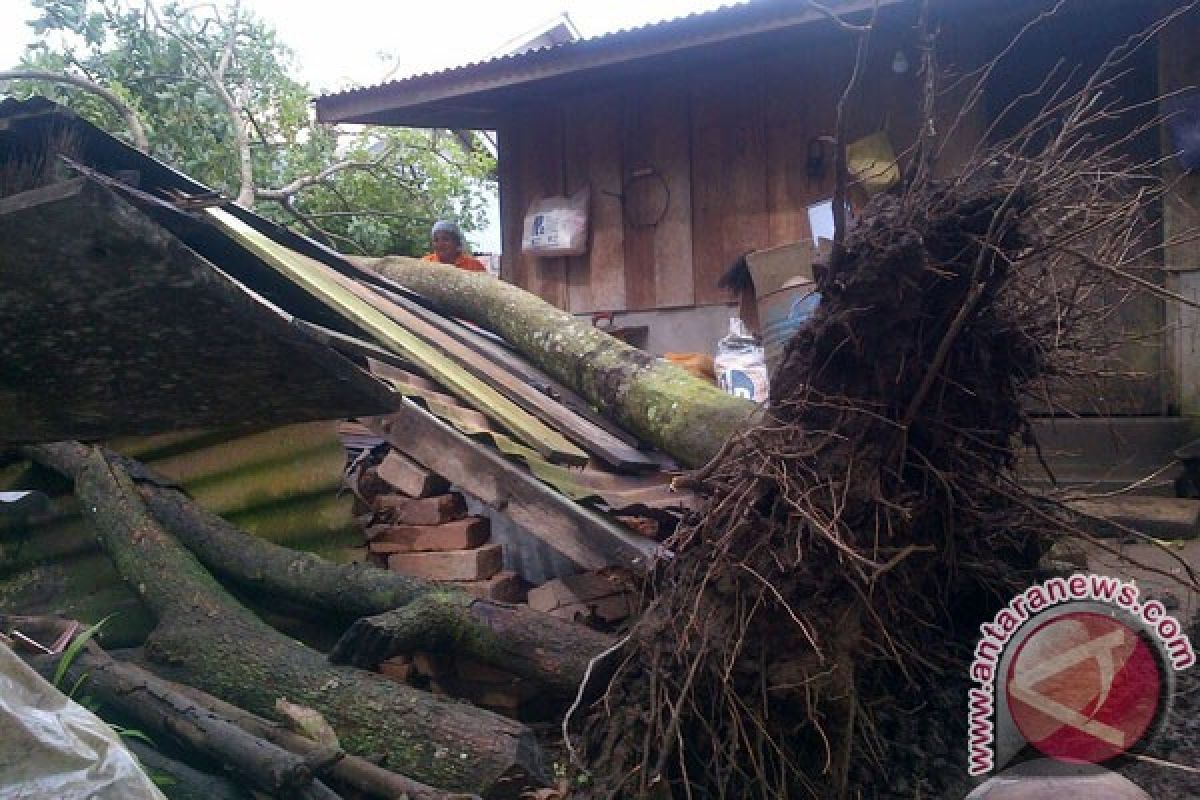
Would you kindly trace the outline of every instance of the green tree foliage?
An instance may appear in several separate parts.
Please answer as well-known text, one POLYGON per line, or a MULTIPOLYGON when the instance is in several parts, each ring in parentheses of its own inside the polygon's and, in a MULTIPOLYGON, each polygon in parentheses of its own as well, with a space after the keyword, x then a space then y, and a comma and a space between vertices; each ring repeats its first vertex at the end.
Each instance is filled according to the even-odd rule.
MULTIPOLYGON (((78 76, 109 89, 137 113, 147 131, 152 154, 198 180, 245 202, 257 202, 258 211, 347 251, 368 254, 419 254, 427 249, 430 223, 440 217, 456 218, 467 232, 484 224, 483 194, 494 172, 494 160, 482 146, 469 149, 448 132, 382 128, 339 129, 314 122, 309 87, 294 79, 295 57, 269 23, 255 17, 234 0, 222 3, 154 6, 150 0, 32 0, 39 17, 30 23, 42 39, 28 49, 21 68, 78 76), (255 190, 253 196, 241 192, 248 176, 255 190)), ((122 131, 127 126, 112 106, 86 91, 45 81, 19 81, 9 89, 16 97, 40 93, 68 106, 108 131, 122 131)))

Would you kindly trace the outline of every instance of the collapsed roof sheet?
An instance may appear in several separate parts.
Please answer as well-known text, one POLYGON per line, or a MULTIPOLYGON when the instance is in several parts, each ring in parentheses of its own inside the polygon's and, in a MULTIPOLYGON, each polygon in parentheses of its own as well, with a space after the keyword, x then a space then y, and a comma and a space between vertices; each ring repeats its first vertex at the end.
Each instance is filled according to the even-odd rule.
POLYGON ((261 300, 107 188, 83 177, 0 199, 0 364, 0 442, 21 442, 97 438, 211 426, 255 426, 383 411, 395 404, 388 390, 351 362, 290 325, 290 316, 261 300))

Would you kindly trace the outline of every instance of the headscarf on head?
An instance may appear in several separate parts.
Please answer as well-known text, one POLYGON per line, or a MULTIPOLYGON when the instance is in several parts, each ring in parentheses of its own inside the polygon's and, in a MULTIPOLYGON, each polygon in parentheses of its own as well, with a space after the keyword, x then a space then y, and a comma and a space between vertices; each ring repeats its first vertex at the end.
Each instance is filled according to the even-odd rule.
POLYGON ((464 244, 464 237, 462 231, 456 223, 446 220, 437 220, 433 226, 431 232, 431 236, 441 233, 447 233, 453 235, 461 248, 464 244))

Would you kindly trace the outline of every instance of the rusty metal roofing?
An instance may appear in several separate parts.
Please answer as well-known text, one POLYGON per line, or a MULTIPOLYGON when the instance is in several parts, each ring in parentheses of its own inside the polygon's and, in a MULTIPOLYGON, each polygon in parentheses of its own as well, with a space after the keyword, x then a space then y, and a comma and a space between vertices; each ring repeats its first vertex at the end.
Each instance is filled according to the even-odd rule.
MULTIPOLYGON (((828 13, 803 0, 754 0, 582 40, 559 44, 367 87, 321 96, 315 101, 319 121, 442 127, 494 127, 500 113, 526 89, 567 89, 585 77, 589 80, 605 74, 617 77, 634 70, 715 45, 731 43, 822 21, 835 30, 828 13)), ((876 0, 829 0, 828 5, 842 15, 862 14, 872 8, 876 0)), ((881 0, 880 5, 892 5, 906 0, 881 0)))
POLYGON ((669 471, 659 470, 637 474, 620 474, 595 461, 580 469, 553 464, 535 451, 522 445, 500 431, 482 414, 461 404, 454 398, 438 391, 436 385, 424 379, 371 361, 369 366, 373 373, 392 384, 404 395, 469 437, 494 448, 510 459, 520 462, 539 480, 579 503, 618 515, 651 516, 666 522, 674 522, 671 518, 698 507, 699 501, 691 491, 672 489, 672 476, 669 471))

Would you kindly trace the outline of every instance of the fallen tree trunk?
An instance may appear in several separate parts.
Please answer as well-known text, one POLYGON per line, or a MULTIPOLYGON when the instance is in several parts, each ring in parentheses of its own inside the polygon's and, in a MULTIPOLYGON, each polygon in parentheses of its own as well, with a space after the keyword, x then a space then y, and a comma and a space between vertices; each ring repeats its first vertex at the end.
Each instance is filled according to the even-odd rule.
MULTIPOLYGON (((65 673, 70 684, 80 679, 83 693, 123 719, 136 719, 155 734, 164 733, 178 740, 173 728, 181 723, 159 724, 160 719, 168 719, 171 714, 202 714, 204 718, 219 717, 222 733, 231 734, 230 739, 238 743, 238 752, 252 752, 257 746, 280 757, 293 754, 297 763, 319 777, 329 777, 332 783, 384 800, 405 797, 415 800, 479 800, 478 795, 445 792, 390 771, 341 750, 320 743, 191 686, 167 682, 130 661, 116 661, 90 643, 87 652, 73 660, 65 673), (164 715, 148 717, 138 693, 149 686, 156 698, 170 698, 169 707, 154 700, 150 707, 164 715), (241 730, 229 731, 226 721, 241 730), (92 674, 100 674, 100 681, 91 681, 92 674)), ((156 767, 153 756, 164 760, 162 768, 174 777, 177 773, 191 796, 210 797, 200 791, 211 778, 209 790, 213 798, 244 798, 244 794, 218 776, 206 775, 146 747, 152 762, 137 754, 147 768, 156 767)), ((31 664, 49 680, 60 660, 52 656, 30 656, 31 664)), ((182 743, 187 750, 216 758, 228 766, 232 763, 219 752, 182 743)), ((256 786, 261 773, 256 768, 248 783, 256 786)), ((125 742, 132 748, 136 740, 125 742)))
MULTIPOLYGON (((378 766, 360 757, 346 754, 318 772, 340 785, 348 786, 373 797, 392 799, 406 796, 411 800, 478 800, 476 795, 444 792, 378 766)), ((316 757, 327 748, 303 736, 192 687, 179 686, 180 693, 211 709, 249 733, 308 759, 316 757)))
POLYGON ((612 644, 611 636, 519 606, 482 601, 469 594, 364 564, 338 565, 312 554, 292 550, 246 534, 188 499, 182 492, 152 479, 137 462, 119 461, 132 474, 144 479, 136 482, 141 496, 152 516, 214 573, 252 591, 292 601, 308 608, 350 617, 384 616, 356 623, 333 651, 334 661, 368 667, 402 651, 452 652, 529 679, 560 700, 573 697, 591 658, 612 644))
POLYGON ((233 600, 208 572, 155 522, 141 502, 135 486, 123 469, 109 464, 100 451, 73 442, 26 448, 29 456, 74 480, 76 494, 119 572, 158 619, 158 625, 145 644, 146 657, 172 679, 198 687, 247 710, 270 716, 279 697, 318 710, 336 731, 344 748, 361 755, 381 756, 388 768, 430 785, 492 797, 514 797, 531 786, 546 783, 539 748, 527 727, 495 714, 439 698, 366 672, 330 665, 322 655, 278 633, 233 600))
MULTIPOLYGON (((85 691, 102 702, 106 708, 153 736, 167 737, 191 751, 211 758, 229 768, 250 786, 274 796, 334 800, 339 796, 314 779, 313 771, 304 758, 250 734, 228 720, 179 693, 170 683, 134 666, 117 662, 100 650, 82 651, 72 660, 65 673, 70 684, 84 680, 85 691)), ((40 657, 36 661, 56 663, 58 658, 40 657)))
POLYGON ((485 275, 405 257, 393 256, 379 259, 355 258, 352 263, 392 280, 421 295, 442 313, 471 321, 504 338, 513 347, 552 377, 583 395, 589 402, 644 440, 695 468, 707 462, 756 409, 752 403, 733 397, 677 367, 618 340, 513 285, 485 275))

